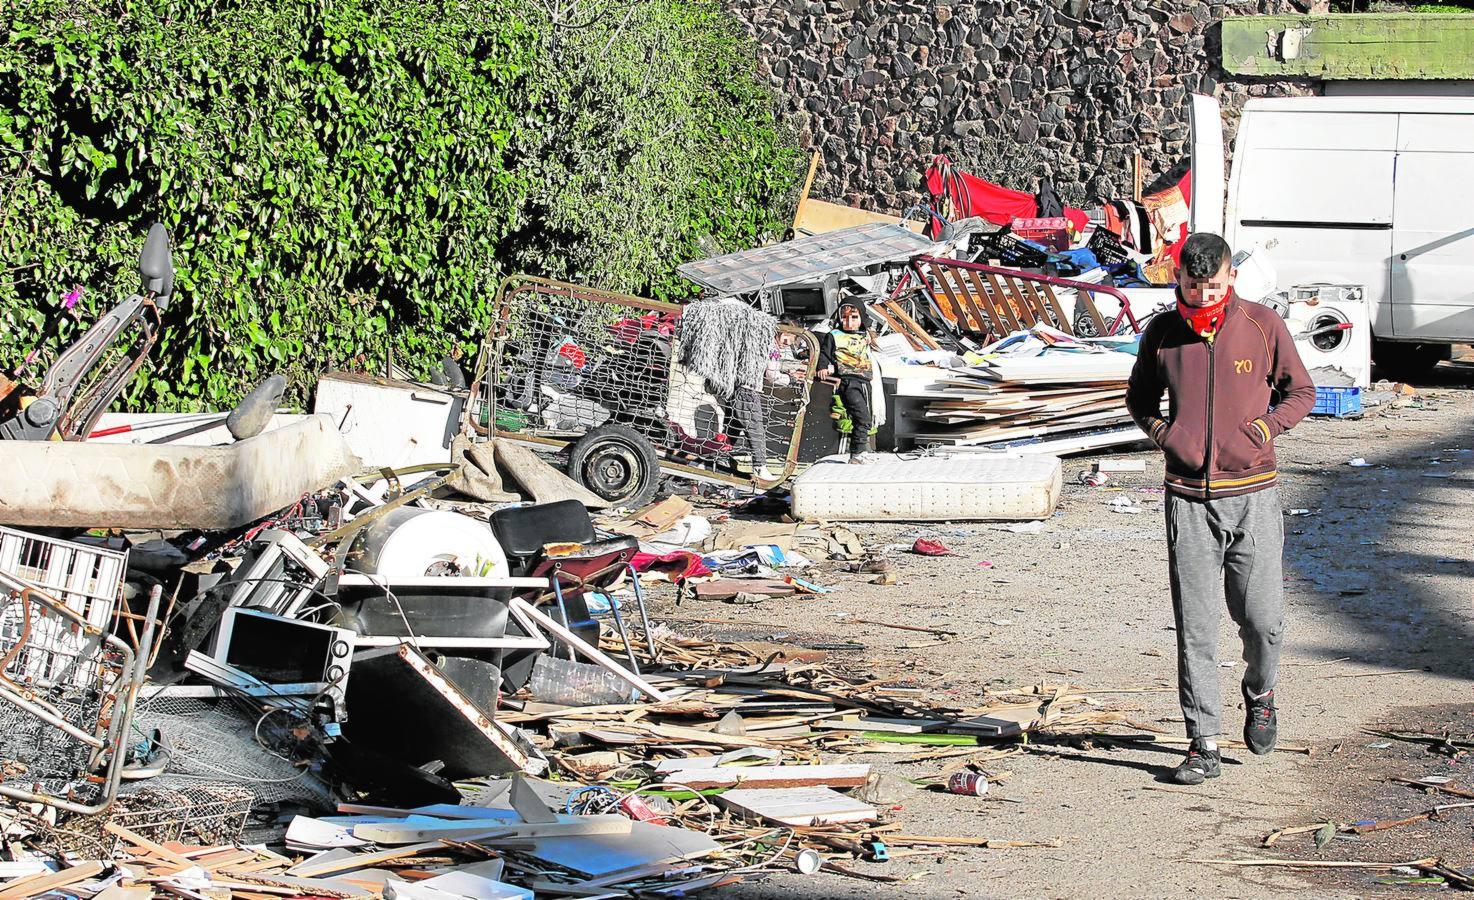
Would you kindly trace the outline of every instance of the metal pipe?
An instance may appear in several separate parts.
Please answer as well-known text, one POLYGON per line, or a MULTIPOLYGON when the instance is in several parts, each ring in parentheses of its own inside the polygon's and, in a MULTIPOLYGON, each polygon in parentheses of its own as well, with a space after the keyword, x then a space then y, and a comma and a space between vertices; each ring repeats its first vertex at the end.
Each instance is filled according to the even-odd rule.
POLYGON ((657 643, 651 632, 645 601, 638 574, 631 563, 627 563, 627 568, 630 575, 642 624, 650 654, 653 662, 659 665, 661 661, 657 643))
MULTIPOLYGON (((559 612, 562 620, 561 624, 571 631, 571 622, 567 611, 565 598, 563 596, 560 577, 561 573, 561 566, 555 566, 550 578, 559 612)), ((572 648, 568 648, 569 660, 574 660, 574 654, 572 648)), ((552 648, 552 657, 557 658, 556 648, 552 648)))
POLYGON ((611 611, 621 638, 624 644, 627 658, 632 672, 637 675, 641 675, 629 636, 620 613, 618 600, 612 596, 608 596, 611 611))
POLYGON ((96 749, 104 749, 106 745, 102 739, 81 730, 37 704, 22 697, 4 685, 0 685, 0 700, 7 701, 85 744, 96 749))

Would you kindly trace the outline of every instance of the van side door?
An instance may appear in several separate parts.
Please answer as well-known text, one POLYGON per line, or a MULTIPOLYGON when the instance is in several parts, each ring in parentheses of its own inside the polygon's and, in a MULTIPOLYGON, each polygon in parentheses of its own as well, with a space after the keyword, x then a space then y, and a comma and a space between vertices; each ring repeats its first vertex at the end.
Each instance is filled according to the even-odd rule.
POLYGON ((1474 115, 1418 113, 1401 113, 1395 173, 1393 246, 1390 289, 1396 337, 1466 342, 1474 339, 1474 115))
POLYGON ((1277 272, 1279 288, 1318 283, 1362 285, 1373 317, 1373 331, 1388 336, 1393 325, 1387 300, 1393 212, 1393 179, 1398 119, 1397 113, 1263 109, 1246 108, 1236 144, 1228 223, 1237 250, 1262 246, 1277 272))

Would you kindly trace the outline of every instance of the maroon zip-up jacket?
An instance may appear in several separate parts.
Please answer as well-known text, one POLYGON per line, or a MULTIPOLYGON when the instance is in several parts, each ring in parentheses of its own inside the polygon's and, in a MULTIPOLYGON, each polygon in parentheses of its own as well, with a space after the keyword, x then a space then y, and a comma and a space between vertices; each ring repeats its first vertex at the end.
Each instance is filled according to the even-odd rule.
POLYGON ((1274 309, 1232 296, 1224 319, 1212 341, 1199 336, 1174 309, 1158 314, 1146 327, 1129 383, 1125 405, 1136 422, 1162 449, 1166 463, 1166 489, 1173 494, 1200 499, 1240 495, 1264 489, 1278 483, 1273 439, 1298 423, 1314 406, 1316 390, 1284 323, 1274 309), (1161 419, 1160 406, 1164 389, 1169 397, 1169 416, 1161 419))

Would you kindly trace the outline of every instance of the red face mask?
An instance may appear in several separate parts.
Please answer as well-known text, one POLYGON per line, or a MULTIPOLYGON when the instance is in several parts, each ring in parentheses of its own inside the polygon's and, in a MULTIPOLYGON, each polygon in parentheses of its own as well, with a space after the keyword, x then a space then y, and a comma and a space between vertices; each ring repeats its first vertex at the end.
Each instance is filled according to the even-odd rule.
POLYGON ((1179 295, 1177 301, 1178 312, 1194 332, 1207 340, 1212 340, 1221 326, 1231 294, 1218 303, 1204 307, 1196 307, 1185 304, 1179 295))

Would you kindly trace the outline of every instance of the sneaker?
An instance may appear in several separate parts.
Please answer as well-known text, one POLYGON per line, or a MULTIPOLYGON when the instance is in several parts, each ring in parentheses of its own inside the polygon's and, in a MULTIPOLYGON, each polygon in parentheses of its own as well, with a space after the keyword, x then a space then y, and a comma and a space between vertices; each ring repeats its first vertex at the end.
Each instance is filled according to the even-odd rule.
POLYGON ((860 454, 854 454, 849 457, 848 463, 852 465, 864 465, 868 461, 860 454))
POLYGON ((1171 771, 1171 779, 1177 783, 1187 785, 1201 785, 1206 779, 1219 777, 1221 773, 1221 756, 1218 750, 1209 750, 1201 746, 1195 741, 1190 747, 1184 761, 1171 771))
POLYGON ((1274 694, 1273 689, 1258 699, 1252 698, 1246 687, 1241 686, 1243 693, 1246 716, 1243 734, 1244 741, 1250 751, 1256 755, 1266 755, 1275 748, 1277 737, 1277 709, 1274 702, 1274 694))

